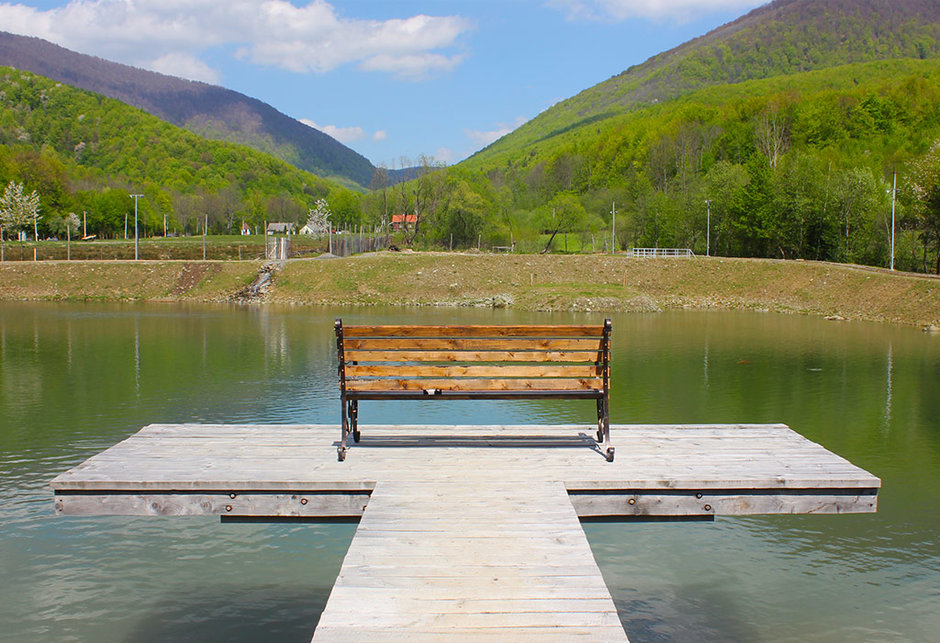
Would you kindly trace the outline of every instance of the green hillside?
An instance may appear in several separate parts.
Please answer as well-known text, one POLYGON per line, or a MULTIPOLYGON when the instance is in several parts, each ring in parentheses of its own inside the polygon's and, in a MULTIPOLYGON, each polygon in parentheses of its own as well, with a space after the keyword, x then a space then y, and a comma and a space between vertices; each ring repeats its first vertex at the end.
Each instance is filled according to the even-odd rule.
POLYGON ((330 197, 340 202, 356 196, 336 184, 244 146, 204 139, 113 99, 67 86, 28 72, 0 67, 0 184, 23 182, 28 190, 35 190, 41 197, 40 237, 64 233, 62 218, 69 212, 86 212, 90 230, 101 236, 114 236, 123 230, 125 213, 133 209, 128 191, 146 195, 139 203, 146 227, 162 230, 165 215, 169 230, 193 233, 208 215, 210 230, 236 232, 243 220, 258 226, 264 221, 303 221, 317 198, 330 197))
POLYGON ((708 87, 656 105, 625 112, 596 122, 572 127, 554 136, 531 144, 491 151, 488 155, 471 158, 461 166, 469 170, 505 168, 517 171, 543 164, 557 165, 567 157, 577 156, 578 171, 568 180, 563 176, 557 188, 582 190, 620 180, 626 175, 661 161, 661 147, 668 138, 691 136, 690 128, 700 130, 697 146, 709 148, 700 163, 723 159, 742 161, 758 151, 757 128, 762 117, 773 115, 785 124, 787 151, 812 150, 824 153, 841 164, 853 164, 861 157, 872 170, 889 169, 926 150, 939 132, 936 101, 940 90, 940 60, 906 60, 862 63, 798 74, 708 87))
POLYGON ((924 0, 777 0, 707 34, 657 56, 554 106, 477 155, 485 158, 491 154, 532 144, 623 113, 664 102, 704 87, 793 74, 861 62, 902 58, 923 59, 940 57, 940 3, 924 0))
MULTIPOLYGON (((415 243, 440 246, 511 245, 532 251, 609 251, 612 234, 617 248, 646 247, 689 248, 700 254, 823 260, 887 266, 891 263, 892 176, 898 175, 895 264, 903 270, 940 272, 940 145, 940 3, 917 0, 780 0, 761 8, 726 26, 653 59, 556 106, 446 173, 431 174, 391 193, 395 210, 421 213, 423 227, 413 235, 415 243)), ((365 200, 373 219, 387 196, 365 200)))
POLYGON ((360 190, 370 182, 375 168, 364 157, 320 131, 307 126, 260 101, 228 89, 195 81, 191 81, 112 62, 72 51, 38 38, 17 35, 0 31, 0 65, 14 67, 112 98, 141 109, 161 119, 189 130, 201 137, 242 144, 276 157, 319 176, 329 177, 360 190))

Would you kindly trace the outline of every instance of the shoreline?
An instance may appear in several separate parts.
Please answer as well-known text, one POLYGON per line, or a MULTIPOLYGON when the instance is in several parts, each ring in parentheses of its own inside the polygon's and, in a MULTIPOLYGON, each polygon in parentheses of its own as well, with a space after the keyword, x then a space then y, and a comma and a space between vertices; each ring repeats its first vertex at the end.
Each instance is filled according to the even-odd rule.
MULTIPOLYGON (((329 257, 291 259, 276 273, 259 303, 298 305, 365 305, 514 308, 527 311, 624 312, 657 312, 669 310, 755 310, 819 316, 837 320, 869 321, 936 329, 940 326, 940 278, 931 275, 900 273, 873 267, 798 261, 709 257, 662 259, 639 259, 607 255, 529 255, 406 251, 370 253, 343 258, 329 257)), ((119 302, 130 301, 232 303, 255 280, 263 264, 259 260, 102 261, 0 262, 0 301, 78 301, 119 302)))

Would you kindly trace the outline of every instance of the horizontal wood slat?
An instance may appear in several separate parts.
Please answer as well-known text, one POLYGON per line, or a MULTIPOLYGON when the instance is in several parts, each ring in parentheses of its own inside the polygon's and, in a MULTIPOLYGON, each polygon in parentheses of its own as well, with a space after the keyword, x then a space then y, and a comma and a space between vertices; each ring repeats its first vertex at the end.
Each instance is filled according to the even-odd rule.
POLYGON ((346 326, 342 327, 343 336, 348 338, 365 337, 423 337, 427 338, 438 337, 448 338, 455 337, 533 337, 555 338, 576 337, 603 337, 604 326, 566 325, 505 325, 501 326, 489 325, 408 325, 346 326))
POLYGON ((397 364, 393 365, 357 365, 345 366, 347 380, 364 377, 420 378, 425 377, 451 378, 474 377, 519 378, 594 378, 603 376, 603 367, 591 365, 539 365, 531 366, 503 365, 439 366, 397 364))
POLYGON ((344 349, 349 350, 454 350, 471 351, 488 350, 511 351, 521 350, 532 351, 540 350, 559 351, 600 351, 602 347, 601 339, 584 339, 505 338, 473 338, 455 339, 433 338, 344 338, 344 349))
POLYGON ((599 378, 582 378, 578 379, 445 379, 441 380, 427 379, 346 380, 347 391, 394 391, 398 390, 413 391, 431 390, 435 389, 453 391, 515 391, 519 390, 574 391, 589 389, 603 390, 603 380, 599 378))
POLYGON ((538 363, 543 362, 594 363, 599 361, 599 352, 529 351, 370 351, 344 350, 344 358, 346 362, 510 362, 529 362, 538 363))

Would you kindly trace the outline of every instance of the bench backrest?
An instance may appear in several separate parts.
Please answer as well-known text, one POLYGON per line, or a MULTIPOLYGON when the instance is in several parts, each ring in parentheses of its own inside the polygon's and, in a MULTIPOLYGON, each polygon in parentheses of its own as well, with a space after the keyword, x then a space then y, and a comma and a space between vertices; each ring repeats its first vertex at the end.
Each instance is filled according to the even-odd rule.
POLYGON ((551 391, 560 393, 582 391, 606 392, 609 388, 610 320, 601 325, 359 325, 345 326, 337 319, 336 329, 340 379, 344 391, 446 391, 450 392, 551 391))

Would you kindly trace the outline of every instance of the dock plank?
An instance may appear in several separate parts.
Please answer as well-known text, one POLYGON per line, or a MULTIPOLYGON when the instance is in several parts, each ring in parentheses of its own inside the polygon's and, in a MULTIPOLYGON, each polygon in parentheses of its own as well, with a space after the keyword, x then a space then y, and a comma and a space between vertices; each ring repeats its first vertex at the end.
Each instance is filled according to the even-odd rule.
POLYGON ((477 480, 475 484, 427 481, 377 483, 313 637, 313 641, 361 640, 393 635, 410 638, 412 633, 432 635, 446 632, 454 638, 474 639, 482 633, 501 634, 504 639, 571 640, 593 631, 595 640, 627 641, 617 613, 563 484, 556 482, 535 482, 524 487, 499 481, 495 480, 477 480), (350 601, 360 601, 367 597, 368 610, 349 610, 350 601), (526 531, 515 528, 520 515, 531 525, 526 531), (575 579, 559 591, 558 578, 575 579), (488 535, 480 537, 481 526, 488 535))

